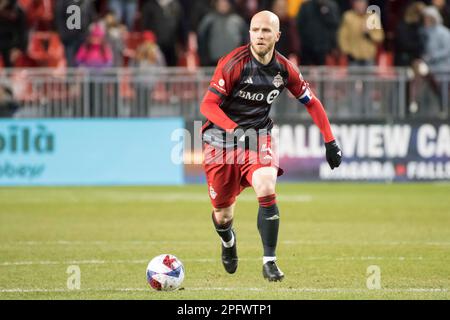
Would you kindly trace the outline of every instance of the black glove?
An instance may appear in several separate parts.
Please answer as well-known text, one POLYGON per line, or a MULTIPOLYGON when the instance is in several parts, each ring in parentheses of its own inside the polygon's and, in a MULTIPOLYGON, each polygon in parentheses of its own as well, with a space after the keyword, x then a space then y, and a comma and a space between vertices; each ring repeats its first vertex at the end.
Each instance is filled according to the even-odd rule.
POLYGON ((342 156, 342 152, 341 150, 338 146, 335 140, 332 141, 327 143, 325 143, 326 151, 326 159, 329 164, 331 169, 337 168, 341 164, 342 156))

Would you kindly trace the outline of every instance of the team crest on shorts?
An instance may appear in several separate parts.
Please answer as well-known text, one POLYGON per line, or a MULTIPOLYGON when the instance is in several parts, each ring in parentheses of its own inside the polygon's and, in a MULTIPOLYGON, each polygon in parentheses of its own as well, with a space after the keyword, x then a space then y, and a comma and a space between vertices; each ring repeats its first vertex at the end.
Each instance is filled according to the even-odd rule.
POLYGON ((267 153, 263 158, 263 160, 270 160, 274 159, 272 157, 272 151, 270 147, 267 147, 267 144, 262 144, 261 151, 261 153, 267 152, 267 153))
POLYGON ((276 88, 279 88, 282 84, 283 86, 284 82, 282 77, 279 72, 278 75, 274 77, 273 83, 276 88))
POLYGON ((216 198, 217 194, 214 190, 211 184, 209 188, 210 197, 214 200, 216 198))

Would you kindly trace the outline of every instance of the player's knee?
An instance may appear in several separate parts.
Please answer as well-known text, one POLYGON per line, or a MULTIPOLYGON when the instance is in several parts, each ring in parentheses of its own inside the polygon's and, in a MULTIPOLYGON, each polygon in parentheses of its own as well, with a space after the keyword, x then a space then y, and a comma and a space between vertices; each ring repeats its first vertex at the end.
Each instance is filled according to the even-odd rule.
POLYGON ((218 224, 226 224, 231 220, 233 219, 233 206, 229 206, 231 207, 221 208, 214 208, 214 210, 215 218, 218 224))
POLYGON ((273 194, 275 193, 276 179, 276 173, 272 172, 272 168, 262 168, 254 172, 252 179, 252 185, 258 197, 261 197, 273 194))
POLYGON ((255 185, 254 188, 257 196, 260 197, 269 196, 267 195, 275 194, 275 183, 274 183, 271 181, 266 181, 259 184, 260 185, 255 185))
POLYGON ((253 174, 252 177, 252 185, 256 192, 258 196, 263 196, 272 194, 275 192, 275 188, 277 176, 277 172, 276 168, 272 167, 265 167, 257 169, 253 174))

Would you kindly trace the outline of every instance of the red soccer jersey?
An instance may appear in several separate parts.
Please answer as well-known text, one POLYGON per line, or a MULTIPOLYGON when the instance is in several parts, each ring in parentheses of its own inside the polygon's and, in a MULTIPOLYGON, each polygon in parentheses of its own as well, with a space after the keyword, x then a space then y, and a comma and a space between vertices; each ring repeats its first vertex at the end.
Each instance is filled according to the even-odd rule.
POLYGON ((202 129, 204 142, 219 141, 223 139, 225 131, 231 131, 238 126, 246 130, 250 128, 257 130, 265 129, 269 131, 273 127, 273 123, 269 116, 271 105, 281 92, 286 88, 301 102, 305 104, 324 135, 326 142, 333 140, 328 120, 321 104, 312 94, 307 83, 303 78, 299 70, 286 57, 275 51, 272 59, 267 65, 263 65, 254 58, 250 49, 250 45, 245 45, 234 50, 219 61, 207 92, 201 106, 201 113, 209 119, 202 129))

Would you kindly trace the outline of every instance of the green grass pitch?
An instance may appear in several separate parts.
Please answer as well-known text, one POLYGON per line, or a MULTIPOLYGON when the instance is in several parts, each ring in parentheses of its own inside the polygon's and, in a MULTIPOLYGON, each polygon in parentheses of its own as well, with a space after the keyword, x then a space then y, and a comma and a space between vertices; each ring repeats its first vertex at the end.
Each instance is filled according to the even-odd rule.
POLYGON ((277 190, 281 219, 278 250, 278 262, 286 277, 282 283, 268 283, 261 276, 262 250, 256 225, 257 205, 252 189, 247 189, 238 199, 234 224, 238 238, 239 267, 234 275, 225 274, 220 259, 220 243, 211 223, 211 212, 206 186, 154 187, 4 188, 0 188, 0 299, 450 299, 450 184, 279 184, 277 190), (186 275, 182 290, 171 292, 155 292, 146 284, 145 270, 148 262, 153 256, 168 252, 179 257, 185 265, 186 275), (372 265, 379 266, 381 273, 381 289, 367 289, 367 268, 372 265), (69 290, 67 268, 72 265, 80 266, 81 290, 69 290))

